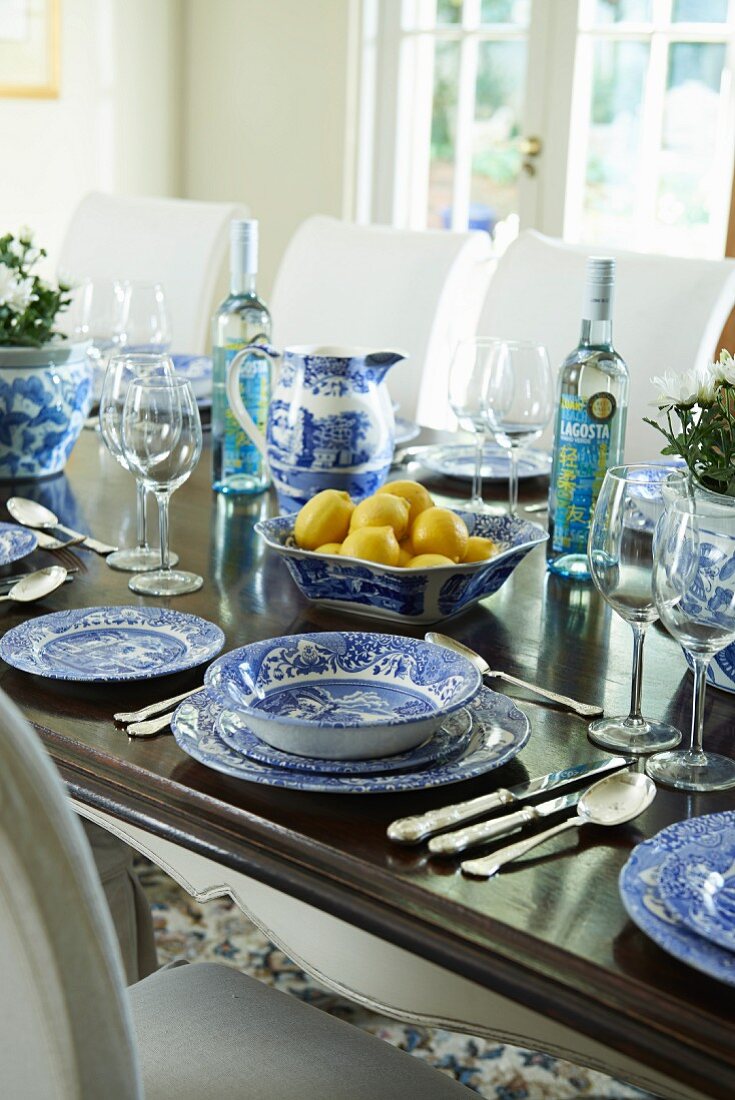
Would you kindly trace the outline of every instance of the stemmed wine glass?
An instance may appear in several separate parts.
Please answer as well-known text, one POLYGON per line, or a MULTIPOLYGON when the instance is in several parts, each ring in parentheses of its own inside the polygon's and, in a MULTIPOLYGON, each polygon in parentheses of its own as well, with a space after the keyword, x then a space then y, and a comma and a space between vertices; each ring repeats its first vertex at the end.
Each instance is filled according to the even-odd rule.
POLYGON ((132 352, 163 353, 170 347, 171 333, 164 292, 161 284, 138 281, 125 281, 115 283, 116 310, 113 325, 113 341, 118 348, 132 352))
POLYGON ((646 771, 654 780, 678 789, 697 791, 720 790, 735 787, 735 760, 703 750, 703 721, 707 669, 713 656, 735 640, 735 510, 730 503, 720 503, 712 494, 704 498, 684 492, 669 497, 664 515, 659 523, 653 577, 654 594, 662 623, 685 650, 694 670, 694 687, 690 743, 689 749, 659 753, 647 760, 646 771))
POLYGON ((681 732, 671 725, 644 717, 641 712, 643 649, 646 630, 658 617, 653 588, 654 536, 657 521, 663 515, 665 507, 664 492, 669 469, 659 464, 637 464, 613 467, 607 471, 593 514, 588 543, 588 559, 591 577, 605 600, 621 618, 630 624, 633 632, 633 668, 630 713, 626 716, 606 717, 593 722, 588 726, 590 740, 611 751, 638 754, 676 746, 681 739, 681 732))
MULTIPOLYGON (((167 356, 151 355, 123 355, 111 357, 105 373, 99 408, 100 433, 107 448, 119 464, 127 471, 131 468, 123 448, 122 431, 122 420, 125 401, 131 383, 137 378, 156 378, 173 377, 174 369, 171 360, 167 356)), ((160 561, 160 549, 149 547, 147 539, 146 489, 142 477, 136 477, 137 547, 119 550, 107 556, 106 561, 111 567, 122 571, 139 572, 155 569, 160 561)))
POLYGON ((172 569, 169 551, 169 504, 171 494, 187 479, 198 462, 202 446, 202 432, 198 408, 189 382, 180 378, 168 376, 160 378, 137 378, 130 385, 123 410, 122 429, 123 450, 131 469, 142 479, 146 489, 154 493, 158 503, 161 546, 160 569, 134 576, 129 583, 130 589, 138 594, 161 596, 176 595, 196 591, 203 583, 202 577, 194 573, 172 569))
POLYGON ((498 443, 509 451, 509 512, 511 516, 517 515, 518 495, 518 453, 521 446, 539 437, 551 419, 554 400, 554 386, 546 347, 533 341, 494 339, 479 342, 486 365, 485 376, 485 399, 487 422, 498 443))
POLYGON ((488 432, 486 397, 486 377, 487 363, 486 348, 483 341, 470 339, 459 342, 455 350, 449 370, 449 403, 461 427, 475 434, 475 459, 470 500, 468 506, 472 511, 489 511, 482 498, 482 467, 484 456, 484 447, 488 432))

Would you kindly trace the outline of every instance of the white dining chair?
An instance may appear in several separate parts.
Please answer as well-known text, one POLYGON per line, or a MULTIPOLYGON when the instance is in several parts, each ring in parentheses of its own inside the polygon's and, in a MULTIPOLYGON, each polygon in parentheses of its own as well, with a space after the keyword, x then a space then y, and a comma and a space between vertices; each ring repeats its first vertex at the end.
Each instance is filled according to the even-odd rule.
POLYGON ((92 192, 83 198, 71 217, 62 246, 58 267, 59 277, 74 285, 84 279, 159 282, 164 290, 171 326, 173 351, 188 354, 209 352, 211 319, 217 305, 227 292, 227 279, 230 220, 247 216, 247 209, 233 203, 198 202, 178 199, 124 196, 92 192))
MULTIPOLYGON (((735 302, 735 261, 695 259, 644 254, 604 247, 570 245, 532 231, 523 231, 500 259, 490 281, 478 328, 479 335, 536 340, 545 344, 554 370, 578 342, 587 255, 614 256, 617 264, 613 317, 613 340, 616 348, 626 361, 630 371, 630 393, 624 458, 628 461, 645 461, 658 456, 666 440, 641 419, 656 412, 652 404, 657 392, 650 379, 667 371, 682 371, 707 362, 715 353, 718 338, 735 302)), ((551 440, 550 428, 543 441, 551 440)))
POLYGON ((484 233, 459 233, 435 230, 401 230, 386 226, 352 224, 327 216, 313 216, 301 224, 288 245, 277 272, 271 302, 275 341, 280 347, 301 344, 360 346, 376 349, 399 349, 408 353, 408 359, 390 370, 387 387, 402 416, 433 426, 443 425, 446 402, 448 365, 456 341, 475 332, 490 273, 490 238, 484 233))
POLYGON ((32 728, 4 693, 0 692, 0 1060, 3 1096, 35 1100, 199 1100, 202 1096, 251 1100, 375 1100, 461 1100, 475 1094, 424 1063, 355 1028, 222 964, 172 964, 125 990, 121 960, 105 900, 81 826, 69 808, 61 782, 32 728))

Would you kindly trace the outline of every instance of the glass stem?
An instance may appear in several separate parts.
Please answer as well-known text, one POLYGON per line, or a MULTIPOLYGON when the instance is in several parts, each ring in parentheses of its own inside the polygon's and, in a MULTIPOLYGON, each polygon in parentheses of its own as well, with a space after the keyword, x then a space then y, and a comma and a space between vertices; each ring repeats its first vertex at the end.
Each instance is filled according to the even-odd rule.
POLYGON ((475 465, 472 486, 471 506, 476 509, 480 509, 483 507, 482 486, 482 464, 484 456, 485 432, 480 429, 475 429, 476 434, 475 445, 475 465))
POLYGON ((711 659, 701 655, 691 654, 694 662, 694 686, 692 716, 690 751, 694 763, 704 763, 703 754, 703 734, 704 704, 706 684, 706 673, 711 659))
POLYGON ((147 538, 146 494, 145 486, 142 480, 136 479, 136 504, 137 526, 137 544, 140 549, 144 550, 148 549, 147 538))
POLYGON ((634 622, 630 624, 633 632, 633 662, 630 713, 626 722, 638 724, 643 722, 641 711, 643 656, 643 650, 645 638, 646 625, 634 622))
POLYGON ((169 494, 164 492, 162 493, 156 493, 157 504, 158 502, 161 551, 161 571, 170 571, 169 548, 169 494))
POLYGON ((509 492, 509 512, 512 517, 518 515, 518 472, 517 449, 515 445, 511 444, 510 451, 509 492))

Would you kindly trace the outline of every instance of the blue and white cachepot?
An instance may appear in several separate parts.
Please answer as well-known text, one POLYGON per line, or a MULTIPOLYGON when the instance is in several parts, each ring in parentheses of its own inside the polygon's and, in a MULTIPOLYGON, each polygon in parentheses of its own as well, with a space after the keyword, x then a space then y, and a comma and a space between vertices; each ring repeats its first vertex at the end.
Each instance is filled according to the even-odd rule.
POLYGON ((62 470, 81 431, 91 405, 93 368, 86 353, 87 344, 57 343, 38 348, 22 347, 0 347, 0 480, 38 479, 56 474, 62 470))
POLYGON ((311 345, 287 347, 282 354, 264 346, 251 346, 233 358, 228 368, 227 393, 232 412, 269 463, 282 512, 295 512, 321 489, 342 489, 358 500, 370 495, 385 482, 393 456, 395 427, 393 408, 384 380, 388 369, 407 357, 403 352, 311 345), (281 359, 281 368, 270 403, 266 438, 259 432, 241 398, 239 371, 254 354, 281 359))

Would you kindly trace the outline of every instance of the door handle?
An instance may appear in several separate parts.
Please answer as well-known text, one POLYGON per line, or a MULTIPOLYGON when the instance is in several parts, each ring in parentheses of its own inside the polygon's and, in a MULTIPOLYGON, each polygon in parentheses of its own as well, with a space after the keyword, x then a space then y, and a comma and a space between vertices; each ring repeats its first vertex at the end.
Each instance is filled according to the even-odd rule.
POLYGON ((536 136, 530 136, 519 139, 519 150, 522 156, 527 157, 538 157, 541 153, 543 149, 543 143, 540 137, 536 136))

